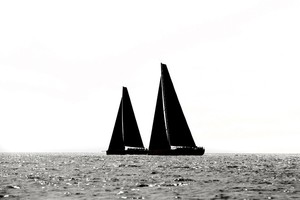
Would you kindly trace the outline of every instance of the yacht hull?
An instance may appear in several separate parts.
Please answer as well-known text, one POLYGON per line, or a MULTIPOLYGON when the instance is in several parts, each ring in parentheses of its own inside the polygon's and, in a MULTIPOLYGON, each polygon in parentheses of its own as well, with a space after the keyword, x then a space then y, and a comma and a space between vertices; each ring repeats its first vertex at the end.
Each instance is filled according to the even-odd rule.
POLYGON ((149 150, 148 155, 176 155, 196 155, 200 156, 204 154, 205 153, 205 149, 201 147, 196 147, 198 148, 180 148, 169 150, 149 150))
POLYGON ((142 149, 129 149, 125 150, 110 150, 106 151, 106 155, 146 155, 148 154, 148 150, 142 149))

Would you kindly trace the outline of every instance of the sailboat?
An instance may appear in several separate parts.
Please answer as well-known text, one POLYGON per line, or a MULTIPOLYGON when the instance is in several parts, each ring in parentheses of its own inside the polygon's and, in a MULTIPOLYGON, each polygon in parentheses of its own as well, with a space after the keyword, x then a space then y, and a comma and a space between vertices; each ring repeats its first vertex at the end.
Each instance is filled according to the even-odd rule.
POLYGON ((161 74, 158 92, 156 105, 154 117, 148 154, 153 155, 203 155, 206 150, 202 147, 197 147, 195 143, 188 125, 183 112, 176 93, 170 76, 166 65, 161 63, 161 74))
POLYGON ((107 155, 111 155, 113 154, 117 155, 134 154, 147 154, 147 150, 145 150, 140 134, 135 116, 133 110, 128 91, 126 87, 123 87, 121 100, 118 112, 113 131, 111 139, 108 150, 106 152, 107 155))

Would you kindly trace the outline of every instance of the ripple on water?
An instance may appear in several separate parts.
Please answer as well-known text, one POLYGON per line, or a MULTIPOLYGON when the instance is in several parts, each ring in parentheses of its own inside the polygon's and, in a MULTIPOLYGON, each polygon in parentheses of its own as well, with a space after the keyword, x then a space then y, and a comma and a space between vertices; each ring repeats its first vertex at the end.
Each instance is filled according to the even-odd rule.
POLYGON ((43 199, 97 199, 101 198, 106 199, 175 199, 235 199, 266 199, 270 198, 285 199, 300 198, 300 178, 299 171, 300 155, 263 155, 221 154, 207 154, 201 157, 193 156, 107 156, 96 154, 0 154, 0 198, 23 199, 43 199))

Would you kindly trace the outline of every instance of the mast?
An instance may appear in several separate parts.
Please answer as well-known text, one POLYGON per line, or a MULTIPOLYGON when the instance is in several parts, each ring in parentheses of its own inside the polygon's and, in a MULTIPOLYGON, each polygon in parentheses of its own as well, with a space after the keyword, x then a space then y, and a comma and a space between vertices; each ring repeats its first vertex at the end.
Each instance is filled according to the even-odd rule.
POLYGON ((122 119, 123 124, 122 127, 123 127, 124 143, 125 146, 133 147, 137 147, 144 148, 144 147, 140 134, 137 123, 132 106, 127 88, 125 87, 123 87, 123 103, 122 108, 123 106, 122 119))
POLYGON ((154 117, 151 135, 149 147, 149 150, 170 150, 170 146, 169 141, 167 137, 165 122, 165 118, 163 108, 163 97, 162 92, 161 81, 160 81, 156 104, 155 112, 154 117))
POLYGON ((179 146, 192 147, 196 147, 195 143, 192 136, 186 120, 180 104, 175 90, 170 76, 166 65, 161 62, 161 76, 163 100, 163 104, 165 109, 164 114, 165 112, 166 124, 167 132, 169 141, 171 146, 179 146))

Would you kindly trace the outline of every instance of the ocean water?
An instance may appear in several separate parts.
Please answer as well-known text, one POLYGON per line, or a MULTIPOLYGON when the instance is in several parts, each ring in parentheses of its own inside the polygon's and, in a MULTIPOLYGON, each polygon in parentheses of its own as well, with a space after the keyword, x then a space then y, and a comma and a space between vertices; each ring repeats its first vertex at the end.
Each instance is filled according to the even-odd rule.
POLYGON ((129 199, 300 199, 300 155, 246 154, 206 154, 202 156, 148 156, 144 155, 134 156, 130 155, 122 156, 107 156, 102 154, 64 153, 41 154, 11 153, 0 153, 0 199, 129 199))

